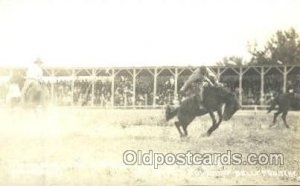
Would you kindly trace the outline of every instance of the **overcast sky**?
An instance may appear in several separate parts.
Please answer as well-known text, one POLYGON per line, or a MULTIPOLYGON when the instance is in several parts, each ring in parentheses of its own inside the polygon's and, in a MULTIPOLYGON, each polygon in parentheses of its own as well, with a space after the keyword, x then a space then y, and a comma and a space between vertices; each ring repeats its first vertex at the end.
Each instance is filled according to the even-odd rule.
POLYGON ((292 26, 299 32, 300 28, 300 0, 148 0, 121 0, 115 1, 101 0, 0 0, 0 65, 26 65, 32 62, 35 58, 40 57, 47 66, 144 66, 171 65, 199 65, 203 64, 210 65, 214 64, 225 56, 236 55, 249 58, 247 51, 247 42, 257 41, 259 44, 264 43, 277 29, 287 29, 292 26))

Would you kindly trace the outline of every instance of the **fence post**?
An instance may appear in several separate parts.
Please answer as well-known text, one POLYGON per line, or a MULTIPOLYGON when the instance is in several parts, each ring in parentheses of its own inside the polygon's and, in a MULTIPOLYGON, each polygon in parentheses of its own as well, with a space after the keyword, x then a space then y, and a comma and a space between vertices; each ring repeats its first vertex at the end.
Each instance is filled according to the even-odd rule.
POLYGON ((111 90, 111 103, 113 109, 114 107, 114 90, 115 92, 114 88, 115 74, 115 70, 113 67, 111 77, 112 81, 111 90))
POLYGON ((286 93, 287 85, 287 68, 288 67, 284 66, 283 77, 283 93, 286 93))
POLYGON ((174 82, 174 98, 173 102, 175 105, 178 104, 179 100, 178 102, 178 67, 175 67, 174 82))
POLYGON ((54 103, 54 84, 56 80, 55 79, 55 73, 53 68, 51 71, 51 76, 53 77, 53 81, 51 83, 51 101, 53 105, 54 103))
POLYGON ((242 105, 242 84, 243 70, 241 66, 239 69, 239 104, 242 105))
POLYGON ((92 72, 92 84, 91 97, 91 101, 92 101, 91 105, 94 106, 95 96, 95 83, 96 75, 96 71, 93 67, 92 72))
POLYGON ((261 77, 261 85, 260 100, 260 105, 263 105, 264 99, 264 73, 265 75, 264 71, 264 67, 261 67, 261 75, 260 73, 261 77))
POLYGON ((153 92, 153 108, 157 107, 156 106, 156 100, 157 86, 157 67, 155 67, 154 72, 154 85, 153 89, 154 87, 153 92))
POLYGON ((133 103, 133 108, 135 108, 136 104, 136 68, 134 68, 133 71, 133 102, 132 105, 133 103))

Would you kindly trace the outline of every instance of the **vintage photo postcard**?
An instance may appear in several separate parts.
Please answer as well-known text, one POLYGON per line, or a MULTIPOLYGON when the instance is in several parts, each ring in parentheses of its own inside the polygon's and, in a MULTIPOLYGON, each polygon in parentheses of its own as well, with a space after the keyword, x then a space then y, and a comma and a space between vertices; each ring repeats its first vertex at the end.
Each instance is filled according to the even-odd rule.
POLYGON ((300 185, 300 0, 25 0, 0 0, 0 186, 91 186, 114 185, 300 185))

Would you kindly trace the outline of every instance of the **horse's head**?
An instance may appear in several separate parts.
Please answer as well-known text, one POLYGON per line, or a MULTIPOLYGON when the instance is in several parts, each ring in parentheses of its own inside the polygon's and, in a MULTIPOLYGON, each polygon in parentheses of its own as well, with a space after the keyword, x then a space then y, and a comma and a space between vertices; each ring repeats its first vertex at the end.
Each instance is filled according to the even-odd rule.
POLYGON ((230 119, 231 119, 231 118, 237 110, 241 107, 238 101, 235 96, 231 93, 229 95, 228 93, 228 98, 225 104, 225 106, 222 118, 226 121, 230 119))

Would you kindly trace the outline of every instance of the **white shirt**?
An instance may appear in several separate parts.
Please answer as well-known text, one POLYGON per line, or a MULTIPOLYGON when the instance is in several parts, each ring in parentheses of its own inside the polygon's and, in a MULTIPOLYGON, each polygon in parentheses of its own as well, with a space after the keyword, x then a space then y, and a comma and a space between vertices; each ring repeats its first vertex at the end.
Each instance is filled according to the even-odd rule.
POLYGON ((30 66, 29 67, 27 70, 26 74, 26 78, 33 79, 39 79, 43 76, 43 72, 41 68, 38 66, 34 64, 30 66))
POLYGON ((18 84, 14 83, 12 84, 10 84, 8 91, 7 97, 6 98, 8 103, 11 98, 16 98, 21 97, 21 92, 18 84))
POLYGON ((15 84, 11 84, 9 88, 9 92, 12 98, 13 97, 20 97, 21 95, 21 94, 20 90, 19 85, 14 83, 15 84))

